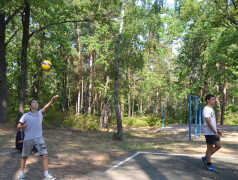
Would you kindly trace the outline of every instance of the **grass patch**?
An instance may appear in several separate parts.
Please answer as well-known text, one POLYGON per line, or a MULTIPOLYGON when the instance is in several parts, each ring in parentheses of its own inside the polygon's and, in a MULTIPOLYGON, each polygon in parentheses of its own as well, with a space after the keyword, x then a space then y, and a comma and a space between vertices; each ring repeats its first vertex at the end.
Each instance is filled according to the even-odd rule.
POLYGON ((124 117, 122 122, 124 126, 131 127, 141 127, 150 126, 152 127, 157 126, 161 126, 162 124, 162 120, 158 117, 151 115, 152 116, 136 117, 124 117))

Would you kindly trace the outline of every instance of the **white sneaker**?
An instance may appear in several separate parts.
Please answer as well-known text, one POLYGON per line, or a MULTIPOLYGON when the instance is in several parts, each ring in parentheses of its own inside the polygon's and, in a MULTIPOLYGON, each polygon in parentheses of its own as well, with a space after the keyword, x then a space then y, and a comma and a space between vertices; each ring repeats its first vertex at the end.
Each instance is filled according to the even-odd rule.
POLYGON ((18 175, 18 179, 21 180, 25 180, 25 173, 21 173, 18 175))
POLYGON ((54 180, 57 179, 50 174, 47 174, 49 175, 45 176, 45 180, 54 180))

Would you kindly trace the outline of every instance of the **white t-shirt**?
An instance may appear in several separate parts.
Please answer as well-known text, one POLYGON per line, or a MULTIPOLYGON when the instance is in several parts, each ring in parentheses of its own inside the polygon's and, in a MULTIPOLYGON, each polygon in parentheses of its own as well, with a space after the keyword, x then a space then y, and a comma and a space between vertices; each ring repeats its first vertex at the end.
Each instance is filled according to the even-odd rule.
POLYGON ((206 106, 205 106, 203 110, 202 116, 203 114, 204 127, 203 132, 204 130, 204 135, 214 135, 214 134, 209 127, 205 118, 206 118, 210 117, 211 121, 211 123, 213 127, 215 130, 216 131, 217 131, 216 122, 215 113, 213 109, 213 108, 206 106))
POLYGON ((37 138, 42 136, 42 123, 43 117, 42 110, 40 110, 33 114, 30 112, 23 114, 19 122, 27 124, 27 126, 24 132, 25 134, 24 140, 28 140, 37 138))

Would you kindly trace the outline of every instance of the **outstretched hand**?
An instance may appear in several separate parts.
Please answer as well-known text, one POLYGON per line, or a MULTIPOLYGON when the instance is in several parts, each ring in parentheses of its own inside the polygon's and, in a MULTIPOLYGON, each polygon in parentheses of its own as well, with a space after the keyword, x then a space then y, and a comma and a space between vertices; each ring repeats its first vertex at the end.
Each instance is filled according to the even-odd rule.
POLYGON ((42 109, 42 113, 44 114, 49 107, 53 102, 55 99, 59 97, 59 95, 54 95, 56 96, 53 96, 51 100, 50 100, 48 104, 45 105, 42 109))
POLYGON ((54 100, 60 96, 58 94, 54 96, 53 95, 52 100, 54 100))

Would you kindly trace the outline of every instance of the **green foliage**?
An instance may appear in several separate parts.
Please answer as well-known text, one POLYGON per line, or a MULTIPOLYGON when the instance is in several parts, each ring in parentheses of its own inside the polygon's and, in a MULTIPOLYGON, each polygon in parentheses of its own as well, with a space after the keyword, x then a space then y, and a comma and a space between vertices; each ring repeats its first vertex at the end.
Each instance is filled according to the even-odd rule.
POLYGON ((49 111, 45 113, 43 120, 43 126, 46 127, 61 127, 63 119, 64 119, 64 114, 62 112, 56 111, 49 111))
POLYGON ((95 116, 88 116, 87 114, 81 115, 76 115, 73 113, 68 113, 64 116, 64 120, 62 124, 63 126, 70 127, 74 128, 78 130, 98 130, 99 128, 99 117, 95 116))
POLYGON ((125 126, 132 127, 137 127, 154 126, 161 126, 162 122, 163 121, 159 118, 155 116, 151 115, 147 117, 145 116, 141 117, 137 116, 139 117, 124 117, 122 122, 123 122, 124 127, 125 126))
POLYGON ((141 117, 143 118, 139 117, 132 117, 134 118, 130 117, 124 117, 122 121, 123 125, 126 126, 131 127, 135 127, 148 126, 148 124, 145 118, 141 117))
MULTIPOLYGON (((135 127, 144 126, 161 126, 161 119, 155 116, 156 100, 161 111, 156 115, 162 117, 161 107, 172 95, 173 103, 171 118, 167 107, 165 118, 165 123, 188 123, 188 94, 197 95, 200 102, 208 92, 220 97, 220 104, 222 104, 224 82, 226 83, 228 95, 225 122, 238 123, 235 119, 238 108, 237 104, 238 95, 237 74, 238 64, 238 50, 237 11, 234 4, 237 8, 237 2, 228 5, 222 1, 211 1, 183 0, 177 2, 175 9, 167 7, 162 1, 141 1, 140 5, 134 1, 128 1, 125 13, 121 43, 118 52, 120 64, 119 91, 119 96, 125 99, 119 103, 124 107, 124 116, 128 115, 128 94, 130 94, 131 103, 134 102, 134 113, 139 117, 133 118, 123 117, 123 125, 135 127), (171 54, 171 44, 179 39, 178 55, 171 54), (170 75, 172 71, 172 86, 170 82, 170 75), (172 57, 172 69, 170 69, 170 61, 172 57)), ((33 98, 38 100, 40 107, 47 103, 53 95, 59 94, 60 98, 52 104, 50 111, 46 113, 43 126, 68 126, 80 129, 98 129, 99 118, 101 114, 101 106, 105 97, 113 105, 114 78, 115 74, 114 40, 112 29, 117 36, 119 30, 120 14, 123 1, 105 1, 97 0, 93 1, 39 0, 35 1, 29 0, 31 7, 31 14, 30 33, 35 32, 30 38, 28 54, 26 103, 33 98), (92 108, 98 116, 77 115, 73 112, 68 112, 66 107, 66 115, 61 114, 62 102, 64 95, 70 110, 74 109, 78 100, 78 94, 81 90, 82 78, 84 82, 84 101, 85 111, 87 111, 89 78, 90 70, 89 57, 93 51, 92 108), (42 72, 40 65, 43 59, 49 59, 54 67, 48 72, 42 72), (65 21, 87 20, 91 21, 59 23, 65 21), (109 77, 109 81, 106 85, 106 77, 109 77), (38 29, 48 27, 41 31, 38 29)), ((6 42, 11 39, 6 49, 8 108, 9 119, 14 125, 17 118, 20 69, 22 38, 21 11, 8 23, 6 31, 6 42)), ((0 3, 0 11, 6 13, 7 18, 23 4, 23 0, 11 0, 0 3)), ((115 114, 109 117, 109 124, 116 125, 115 114)))
POLYGON ((237 111, 235 112, 230 112, 225 115, 225 118, 224 125, 238 125, 238 115, 237 111))
POLYGON ((159 118, 155 116, 151 115, 147 117, 147 122, 149 126, 161 126, 162 124, 162 120, 159 118))

